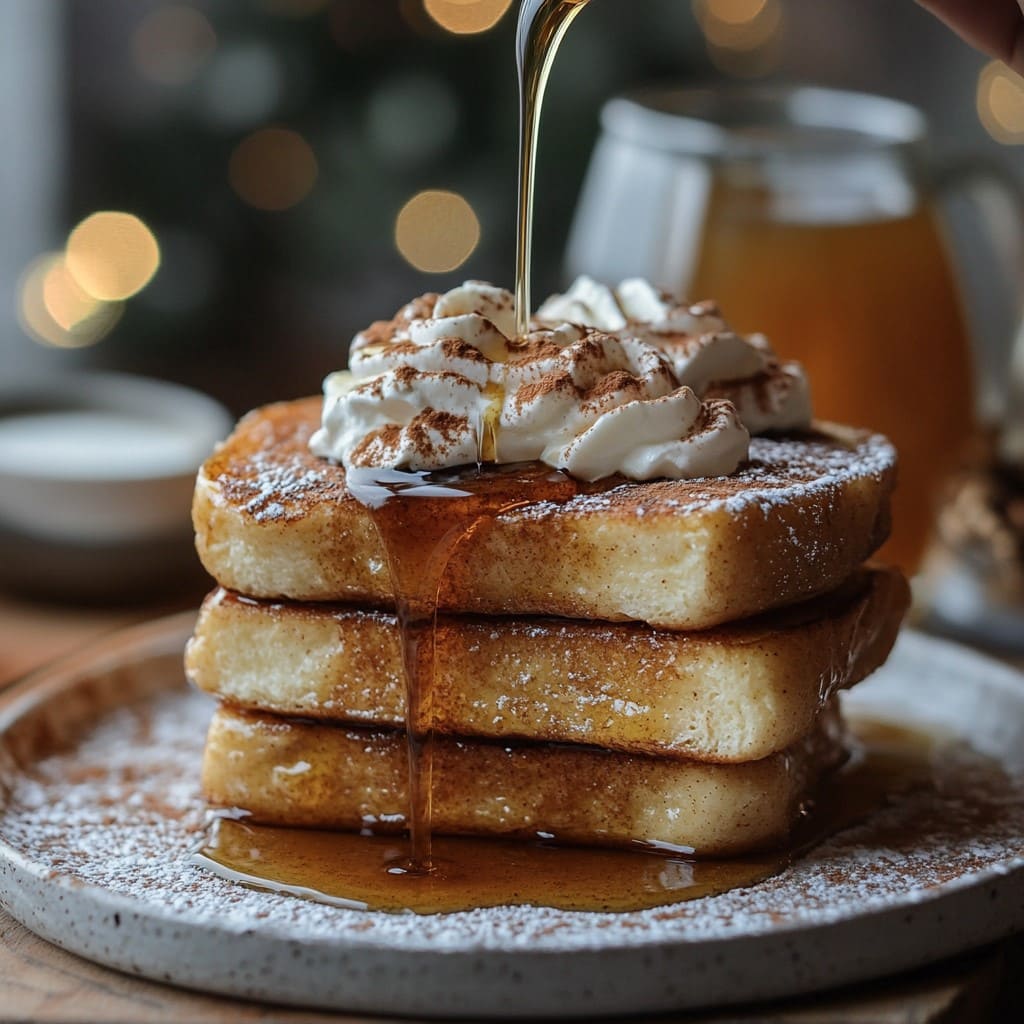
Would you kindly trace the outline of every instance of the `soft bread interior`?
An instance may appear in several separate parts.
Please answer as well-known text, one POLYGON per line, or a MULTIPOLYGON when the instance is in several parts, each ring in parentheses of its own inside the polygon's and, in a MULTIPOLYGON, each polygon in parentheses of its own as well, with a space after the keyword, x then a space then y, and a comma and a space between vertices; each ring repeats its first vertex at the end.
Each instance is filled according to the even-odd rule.
MULTIPOLYGON (((785 837, 821 775, 844 759, 837 708, 830 705, 817 719, 808 735, 781 753, 740 765, 719 765, 610 752, 599 748, 541 744, 512 744, 440 738, 435 743, 432 797, 434 831, 447 834, 533 838, 540 832, 566 842, 594 845, 626 845, 639 842, 691 849, 702 855, 732 855, 777 843, 785 837)), ((389 832, 406 827, 407 758, 405 737, 398 731, 360 729, 281 718, 220 707, 211 725, 203 763, 203 787, 211 804, 248 811, 249 820, 264 824, 389 832)))
MULTIPOLYGON (((539 487, 535 503, 482 524, 457 550, 439 594, 442 610, 459 613, 545 615, 612 621, 640 621, 671 629, 703 629, 834 589, 882 543, 889 529, 889 499, 895 476, 895 452, 884 437, 821 423, 814 432, 791 438, 754 437, 748 462, 728 478, 636 483, 613 478, 566 502, 549 502, 539 487)), ((307 440, 319 421, 319 399, 263 407, 246 417, 199 473, 193 507, 198 551, 206 568, 222 586, 254 597, 312 601, 342 601, 386 608, 393 594, 380 543, 366 509, 347 493, 343 469, 309 453, 307 440)))
MULTIPOLYGON (((877 567, 858 572, 835 592, 800 605, 698 633, 677 633, 644 626, 542 618, 445 617, 437 623, 432 722, 441 733, 486 738, 585 743, 626 751, 722 762, 753 761, 785 748, 807 732, 822 705, 837 689, 856 683, 885 661, 910 598, 906 582, 897 570, 877 567)), ((393 615, 337 605, 260 602, 217 589, 205 602, 185 660, 189 676, 200 688, 236 706, 276 714, 398 727, 406 719, 397 626, 393 615)))

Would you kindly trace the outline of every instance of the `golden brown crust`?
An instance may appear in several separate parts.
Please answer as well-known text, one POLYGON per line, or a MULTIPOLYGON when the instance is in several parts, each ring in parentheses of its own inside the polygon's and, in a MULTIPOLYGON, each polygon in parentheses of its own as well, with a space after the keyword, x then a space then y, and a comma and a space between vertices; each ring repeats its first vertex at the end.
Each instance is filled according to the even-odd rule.
MULTIPOLYGON (((836 588, 887 536, 896 457, 890 443, 877 436, 824 424, 818 432, 792 438, 754 438, 749 461, 728 478, 636 483, 611 477, 564 503, 548 502, 542 487, 536 488, 536 505, 506 513, 478 529, 459 551, 439 595, 443 610, 488 614, 538 614, 617 621, 638 620, 673 629, 700 629, 836 588)), ((266 407, 248 415, 199 473, 193 509, 198 551, 209 572, 225 587, 257 597, 313 601, 350 601, 383 608, 390 603, 391 587, 380 544, 366 510, 347 493, 343 468, 312 456, 306 444, 319 419, 318 398, 266 407)))
MULTIPOLYGON (((804 740, 769 758, 740 765, 714 765, 614 753, 594 748, 545 745, 517 745, 438 739, 432 790, 434 829, 440 833, 531 838, 544 831, 566 842, 606 845, 652 842, 692 848, 705 855, 733 855, 783 840, 820 775, 843 758, 835 713, 827 711, 804 740)), ((405 738, 398 732, 354 729, 257 715, 221 707, 211 724, 203 764, 203 788, 211 804, 247 810, 255 823, 393 832, 405 826, 407 772, 405 738)))
MULTIPOLYGON (((784 748, 806 733, 823 703, 838 689, 859 681, 885 661, 909 601, 909 588, 899 571, 877 567, 857 573, 837 591, 790 608, 694 634, 656 630, 646 625, 593 623, 562 619, 442 618, 437 628, 433 720, 441 733, 498 739, 521 739, 595 744, 612 749, 728 763, 759 759, 784 748)), ((382 726, 401 726, 406 709, 394 615, 337 605, 259 602, 218 589, 205 602, 185 662, 190 677, 202 689, 240 707, 275 713, 382 726)))

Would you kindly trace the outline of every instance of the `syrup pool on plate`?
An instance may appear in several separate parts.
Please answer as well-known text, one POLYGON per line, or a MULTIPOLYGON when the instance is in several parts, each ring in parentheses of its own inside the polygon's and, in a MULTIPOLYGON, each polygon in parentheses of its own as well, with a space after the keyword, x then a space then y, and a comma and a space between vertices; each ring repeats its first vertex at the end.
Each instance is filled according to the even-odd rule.
MULTIPOLYGON (((229 818, 220 819, 193 861, 220 876, 243 885, 354 909, 432 914, 508 905, 529 905, 576 911, 636 911, 706 897, 755 884, 780 872, 830 836, 866 820, 891 803, 919 798, 923 808, 931 805, 928 796, 943 791, 950 765, 956 761, 968 773, 990 781, 977 792, 1002 789, 999 769, 960 743, 923 730, 907 729, 884 722, 856 721, 851 762, 822 785, 787 843, 779 848, 735 858, 717 859, 696 857, 685 851, 559 846, 555 836, 521 841, 438 836, 433 839, 430 871, 394 871, 408 856, 408 844, 403 837, 260 826, 229 818)), ((887 836, 894 849, 914 841, 913 833, 929 826, 911 814, 907 835, 887 836)), ((992 814, 992 807, 979 799, 978 814, 992 814)))

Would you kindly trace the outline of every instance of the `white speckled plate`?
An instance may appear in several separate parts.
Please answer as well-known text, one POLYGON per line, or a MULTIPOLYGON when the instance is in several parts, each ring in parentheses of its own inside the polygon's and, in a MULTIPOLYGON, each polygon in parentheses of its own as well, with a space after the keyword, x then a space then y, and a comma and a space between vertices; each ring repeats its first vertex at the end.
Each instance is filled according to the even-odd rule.
POLYGON ((868 821, 831 839, 781 875, 751 888, 649 912, 592 915, 533 908, 502 908, 435 917, 362 913, 244 889, 202 872, 185 861, 205 822, 196 779, 209 703, 184 687, 179 658, 192 618, 178 617, 128 631, 29 679, 0 698, 0 904, 28 927, 64 948, 121 970, 212 992, 319 1007, 394 1014, 530 1016, 636 1013, 772 998, 894 973, 998 938, 1024 927, 1024 676, 958 647, 905 633, 887 668, 848 697, 848 710, 952 732, 1001 764, 1006 775, 980 815, 972 770, 952 764, 939 795, 902 797, 868 821), (934 824, 908 841, 907 830, 919 818, 934 824))

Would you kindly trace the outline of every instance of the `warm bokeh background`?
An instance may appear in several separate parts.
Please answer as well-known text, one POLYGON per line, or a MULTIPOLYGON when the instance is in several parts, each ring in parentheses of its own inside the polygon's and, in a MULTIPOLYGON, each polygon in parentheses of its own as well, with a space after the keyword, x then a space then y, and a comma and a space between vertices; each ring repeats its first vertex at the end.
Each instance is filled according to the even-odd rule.
MULTIPOLYGON (((0 358, 5 379, 79 365, 124 369, 199 385, 239 410, 261 401, 316 391, 322 374, 343 364, 349 337, 369 320, 389 314, 409 296, 472 276, 510 284, 513 265, 516 113, 513 43, 516 6, 507 0, 5 0, 0 6, 0 225, 0 358), (127 254, 102 281, 74 271, 101 250, 127 254), (424 234, 438 215, 458 227, 442 252, 424 234), (98 211, 115 211, 129 216, 86 219, 98 211)), ((908 0, 596 0, 574 24, 553 77, 540 154, 535 295, 559 287, 566 232, 606 98, 651 79, 805 81, 889 94, 921 105, 932 121, 936 150, 988 153, 1024 169, 1016 144, 1024 138, 1024 85, 973 52, 908 0)), ((993 301, 974 326, 985 347, 1005 347, 1014 325, 1004 303, 993 301)))

